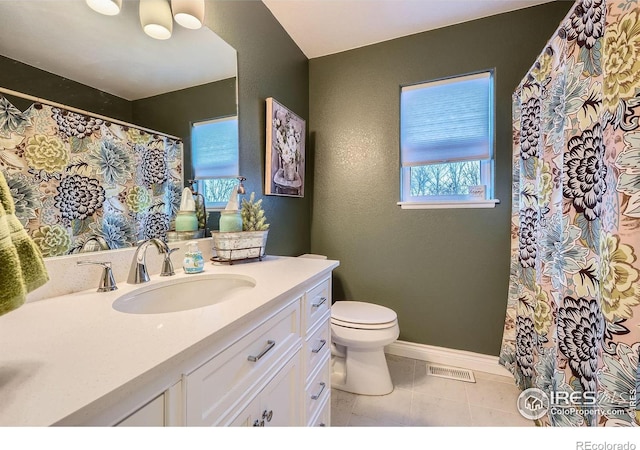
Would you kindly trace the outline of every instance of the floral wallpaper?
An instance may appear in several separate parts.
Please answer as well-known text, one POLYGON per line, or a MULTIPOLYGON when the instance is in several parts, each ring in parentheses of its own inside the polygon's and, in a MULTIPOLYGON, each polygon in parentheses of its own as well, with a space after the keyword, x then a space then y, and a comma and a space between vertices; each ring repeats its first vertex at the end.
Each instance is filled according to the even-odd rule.
POLYGON ((151 237, 166 239, 166 233, 179 208, 182 189, 182 142, 133 127, 128 127, 97 118, 36 102, 23 112, 16 108, 4 97, 0 95, 0 170, 4 173, 16 205, 16 214, 45 257, 64 255, 79 252, 88 244, 97 242, 110 249, 132 246, 139 240, 151 237))
POLYGON ((513 95, 513 179, 511 275, 500 363, 511 371, 522 390, 537 389, 545 395, 550 404, 536 420, 538 425, 565 426, 639 426, 640 342, 640 1, 580 0, 576 2, 513 95))

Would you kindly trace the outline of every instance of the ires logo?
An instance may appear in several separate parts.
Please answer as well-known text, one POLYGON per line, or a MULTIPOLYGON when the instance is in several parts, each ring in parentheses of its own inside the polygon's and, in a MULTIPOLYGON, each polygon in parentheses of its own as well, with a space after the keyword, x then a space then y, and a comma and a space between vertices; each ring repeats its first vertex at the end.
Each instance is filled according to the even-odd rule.
POLYGON ((597 403, 597 392, 566 392, 560 391, 558 392, 551 392, 549 396, 551 405, 554 406, 564 407, 573 406, 595 406, 597 403))
POLYGON ((553 416, 564 415, 596 416, 603 414, 608 416, 625 415, 629 409, 636 409, 636 390, 632 389, 628 395, 616 394, 616 398, 592 391, 580 392, 576 391, 572 392, 560 391, 547 393, 537 388, 530 388, 523 391, 518 398, 517 407, 522 416, 531 420, 538 420, 548 413, 553 416), (610 407, 603 411, 600 406, 605 404, 610 407))

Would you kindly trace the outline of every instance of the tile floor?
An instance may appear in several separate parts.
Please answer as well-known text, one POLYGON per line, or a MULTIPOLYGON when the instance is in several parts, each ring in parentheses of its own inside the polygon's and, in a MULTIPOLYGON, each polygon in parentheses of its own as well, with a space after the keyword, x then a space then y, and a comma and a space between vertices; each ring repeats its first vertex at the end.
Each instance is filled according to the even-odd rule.
POLYGON ((520 393, 512 378, 474 371, 476 382, 472 383, 430 376, 426 376, 426 363, 422 361, 391 355, 386 355, 391 375, 395 388, 392 393, 384 396, 369 396, 357 395, 337 390, 332 390, 331 425, 335 427, 383 427, 415 426, 510 427, 535 426, 533 422, 522 417, 516 409, 516 399, 520 393))

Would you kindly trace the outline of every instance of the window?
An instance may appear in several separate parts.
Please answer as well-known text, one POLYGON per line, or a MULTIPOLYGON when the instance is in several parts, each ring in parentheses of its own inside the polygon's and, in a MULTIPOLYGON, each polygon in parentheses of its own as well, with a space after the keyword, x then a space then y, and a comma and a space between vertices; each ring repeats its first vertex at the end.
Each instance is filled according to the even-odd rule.
POLYGON ((222 118, 193 123, 191 137, 192 160, 195 178, 198 182, 198 189, 205 199, 205 203, 208 208, 224 208, 230 196, 232 188, 238 183, 239 165, 238 136, 238 123, 237 116, 231 116, 222 118))
POLYGON ((493 85, 493 75, 490 70, 479 73, 401 87, 401 118, 400 122, 401 168, 401 206, 405 208, 428 207, 493 207, 497 201, 490 200, 493 192, 493 122, 494 118, 493 85), (470 195, 470 186, 485 186, 485 195, 482 199, 470 195))

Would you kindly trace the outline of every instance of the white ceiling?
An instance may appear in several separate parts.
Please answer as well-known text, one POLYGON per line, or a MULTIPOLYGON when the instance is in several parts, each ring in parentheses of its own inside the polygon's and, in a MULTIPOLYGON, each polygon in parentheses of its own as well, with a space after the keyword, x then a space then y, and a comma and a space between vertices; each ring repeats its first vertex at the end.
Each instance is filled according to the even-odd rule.
POLYGON ((392 39, 484 17, 550 2, 551 0, 261 0, 268 8, 308 58, 319 57, 392 39))
MULTIPOLYGON (((82 0, 0 0, 0 54, 129 100, 136 99, 236 76, 236 51, 206 27, 199 30, 186 30, 174 23, 174 35, 169 40, 159 41, 146 36, 140 26, 137 0, 123 0, 123 11, 117 16, 103 16, 93 11, 82 0)), ((318 57, 445 26, 548 2, 553 0, 262 0, 308 58, 318 57)))
POLYGON ((83 0, 0 0, 0 54, 129 100, 133 100, 236 76, 236 51, 206 27, 196 30, 188 30, 174 23, 172 37, 168 40, 160 41, 147 36, 141 28, 138 12, 138 1, 124 0, 121 13, 115 16, 105 16, 92 11, 83 0))

